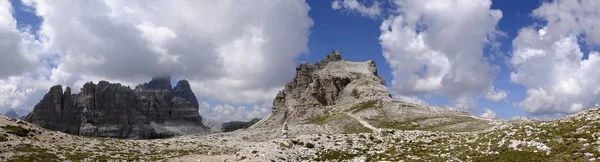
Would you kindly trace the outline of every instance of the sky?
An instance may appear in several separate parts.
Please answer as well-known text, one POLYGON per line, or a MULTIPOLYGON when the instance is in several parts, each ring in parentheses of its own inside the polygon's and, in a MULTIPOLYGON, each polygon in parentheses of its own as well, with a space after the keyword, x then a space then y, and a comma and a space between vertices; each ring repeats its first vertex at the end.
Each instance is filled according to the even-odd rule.
POLYGON ((343 57, 350 61, 374 60, 393 97, 404 101, 443 107, 464 111, 487 118, 509 119, 522 117, 544 119, 551 119, 593 108, 600 100, 600 63, 600 34, 599 3, 594 0, 341 0, 265 0, 243 1, 228 0, 176 1, 159 0, 155 1, 0 0, 0 81, 0 113, 13 108, 23 115, 32 109, 53 84, 72 87, 77 92, 85 82, 106 80, 132 86, 149 81, 152 76, 171 75, 173 84, 180 79, 188 79, 201 104, 200 113, 204 118, 218 122, 258 118, 268 116, 274 95, 295 76, 295 66, 305 62, 313 63, 322 59, 332 50, 339 49, 343 57))

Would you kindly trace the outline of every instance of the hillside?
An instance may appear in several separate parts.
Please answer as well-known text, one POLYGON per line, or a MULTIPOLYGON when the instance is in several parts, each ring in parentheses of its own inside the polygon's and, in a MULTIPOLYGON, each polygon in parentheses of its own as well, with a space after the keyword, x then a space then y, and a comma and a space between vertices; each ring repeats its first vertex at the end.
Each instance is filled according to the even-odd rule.
POLYGON ((75 161, 84 159, 93 160, 119 159, 126 160, 156 160, 191 161, 202 160, 235 161, 241 160, 250 161, 278 161, 327 160, 331 161, 357 159, 370 160, 395 160, 440 161, 451 160, 474 161, 595 161, 600 155, 600 106, 587 111, 565 117, 561 119, 548 121, 502 121, 502 127, 484 132, 450 132, 415 130, 384 129, 376 132, 343 134, 328 134, 323 131, 311 131, 301 126, 290 126, 290 138, 281 138, 279 130, 252 129, 241 131, 203 135, 187 135, 167 139, 145 140, 134 140, 82 137, 46 130, 23 121, 0 116, 0 161, 27 161, 35 159, 54 159, 58 161, 71 160, 75 161))

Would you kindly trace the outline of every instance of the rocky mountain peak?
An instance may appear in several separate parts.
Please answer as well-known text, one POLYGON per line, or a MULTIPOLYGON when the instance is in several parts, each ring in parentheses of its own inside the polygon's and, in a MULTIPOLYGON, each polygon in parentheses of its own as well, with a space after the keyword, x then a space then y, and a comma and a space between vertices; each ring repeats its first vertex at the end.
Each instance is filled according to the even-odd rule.
POLYGON ((191 87, 188 81, 186 80, 181 80, 179 81, 178 81, 174 89, 173 90, 173 95, 176 97, 180 97, 186 100, 191 102, 197 110, 199 108, 199 104, 197 99, 195 95, 192 91, 191 87))
POLYGON ((285 85, 284 89, 277 94, 273 102, 272 113, 267 117, 258 123, 256 127, 271 125, 272 126, 279 126, 286 122, 292 124, 319 114, 329 111, 329 107, 334 105, 351 103, 356 102, 361 99, 374 98, 391 98, 382 78, 377 75, 377 70, 374 61, 356 62, 347 61, 342 58, 339 50, 332 51, 322 60, 314 64, 306 63, 300 64, 296 69, 296 75, 293 80, 285 85))
POLYGON ((52 86, 49 91, 49 93, 48 93, 43 97, 47 97, 45 96, 49 95, 62 94, 63 93, 62 86, 60 85, 54 85, 56 86, 52 86))
POLYGON ((344 59, 341 56, 341 54, 339 50, 331 50, 329 54, 322 60, 316 63, 318 65, 322 64, 326 64, 330 62, 342 61, 344 59))
POLYGON ((171 90, 171 81, 170 83, 171 77, 169 76, 162 76, 158 77, 154 77, 150 82, 142 84, 145 87, 151 89, 162 89, 171 90))
POLYGON ((19 117, 18 113, 11 109, 12 110, 8 110, 4 115, 8 117, 15 118, 19 118, 19 117))

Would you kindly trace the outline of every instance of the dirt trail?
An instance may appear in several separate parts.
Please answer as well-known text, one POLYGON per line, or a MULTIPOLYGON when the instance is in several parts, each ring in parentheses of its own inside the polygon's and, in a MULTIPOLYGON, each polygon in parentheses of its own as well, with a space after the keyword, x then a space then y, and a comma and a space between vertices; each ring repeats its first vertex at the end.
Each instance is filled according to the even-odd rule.
POLYGON ((346 112, 346 114, 355 119, 364 126, 372 130, 374 131, 372 132, 377 132, 378 130, 379 129, 371 125, 367 122, 365 121, 361 118, 354 115, 350 113, 346 112))
POLYGON ((469 132, 463 132, 466 133, 473 133, 477 134, 490 132, 493 131, 504 128, 508 127, 510 125, 508 125, 503 122, 493 119, 479 117, 467 115, 457 115, 459 116, 470 117, 475 119, 488 121, 490 125, 492 125, 493 126, 486 129, 477 131, 469 132))

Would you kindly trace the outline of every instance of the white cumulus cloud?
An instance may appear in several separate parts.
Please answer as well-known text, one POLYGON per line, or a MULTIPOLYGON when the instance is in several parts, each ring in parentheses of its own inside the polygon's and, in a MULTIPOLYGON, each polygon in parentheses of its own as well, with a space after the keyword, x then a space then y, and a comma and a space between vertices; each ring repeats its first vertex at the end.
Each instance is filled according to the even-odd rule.
POLYGON ((364 16, 372 18, 376 18, 378 16, 382 14, 382 12, 381 5, 379 1, 373 1, 373 4, 370 6, 365 6, 367 5, 361 3, 357 0, 336 0, 332 2, 332 9, 337 10, 344 10, 350 12, 356 12, 364 16))
POLYGON ((489 100, 494 102, 498 102, 503 100, 507 98, 508 97, 508 93, 506 91, 502 90, 496 90, 493 86, 492 89, 491 87, 487 93, 486 92, 485 98, 489 100))
POLYGON ((413 96, 422 94, 429 95, 439 95, 455 99, 450 107, 469 111, 475 108, 477 99, 487 93, 495 77, 495 69, 484 55, 483 49, 486 45, 497 44, 493 39, 500 33, 496 28, 498 22, 502 17, 501 10, 491 9, 491 0, 460 0, 456 1, 438 0, 395 0, 392 4, 397 7, 397 12, 382 23, 380 27, 381 32, 380 43, 383 48, 383 54, 390 66, 394 77, 390 88, 396 95, 405 96, 413 96))
POLYGON ((484 109, 485 111, 484 113, 480 115, 480 117, 494 119, 496 118, 496 113, 490 109, 486 108, 484 109))
POLYGON ((5 1, 0 1, 0 35, 7 33, 8 37, 0 36, 0 53, 10 55, 5 57, 0 62, 0 109, 16 107, 30 109, 53 84, 60 84, 73 87, 76 92, 85 82, 105 80, 131 86, 147 81, 153 76, 169 74, 177 78, 188 79, 198 97, 221 101, 225 103, 252 105, 270 103, 278 90, 294 76, 294 58, 300 54, 309 52, 307 46, 309 33, 314 21, 307 15, 310 8, 306 2, 301 0, 266 0, 246 1, 224 0, 217 1, 195 0, 170 1, 166 0, 148 1, 118 1, 114 0, 94 1, 64 0, 60 1, 46 0, 27 0, 22 2, 33 8, 32 12, 41 17, 38 46, 42 49, 32 52, 23 40, 30 38, 16 30, 15 21, 10 12, 10 4, 5 1), (7 50, 15 52, 3 52, 7 50))
POLYGON ((255 118, 261 118, 269 114, 271 111, 270 105, 252 105, 252 107, 248 107, 242 106, 235 107, 227 104, 219 105, 211 105, 206 102, 201 102, 199 111, 203 118, 207 120, 212 121, 219 123, 227 122, 232 121, 249 121, 255 118))
POLYGON ((0 75, 0 79, 12 76, 17 76, 36 68, 37 58, 34 48, 40 43, 34 40, 34 37, 26 32, 22 32, 17 29, 16 21, 11 14, 13 10, 9 1, 5 0, 0 1, 0 75))
POLYGON ((590 51, 585 59, 580 43, 584 43, 590 47, 598 47, 600 43, 600 29, 596 27, 600 25, 600 13, 597 9, 600 4, 593 0, 563 0, 544 3, 532 12, 533 16, 545 22, 541 27, 536 25, 525 27, 520 30, 518 35, 513 41, 513 52, 509 62, 513 66, 514 70, 511 74, 510 78, 512 82, 523 85, 527 90, 527 97, 522 101, 517 105, 532 114, 553 114, 557 113, 566 114, 578 112, 593 106, 600 100, 600 77, 600 55, 599 51, 590 51))

